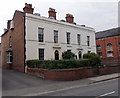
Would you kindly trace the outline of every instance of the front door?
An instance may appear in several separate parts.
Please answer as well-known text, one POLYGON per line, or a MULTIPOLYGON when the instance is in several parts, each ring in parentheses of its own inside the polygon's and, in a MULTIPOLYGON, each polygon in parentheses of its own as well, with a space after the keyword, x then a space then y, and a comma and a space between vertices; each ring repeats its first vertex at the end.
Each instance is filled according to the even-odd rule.
POLYGON ((59 60, 59 53, 57 49, 54 54, 55 54, 55 60, 59 60))

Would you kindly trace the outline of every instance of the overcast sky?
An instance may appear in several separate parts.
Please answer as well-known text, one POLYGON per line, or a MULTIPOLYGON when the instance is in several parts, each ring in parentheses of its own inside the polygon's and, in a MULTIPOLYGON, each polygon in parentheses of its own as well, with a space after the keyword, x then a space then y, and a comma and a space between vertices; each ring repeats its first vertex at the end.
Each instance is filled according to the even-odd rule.
POLYGON ((113 28, 118 26, 118 0, 2 0, 2 1, 0 4, 0 35, 3 34, 3 29, 7 27, 7 20, 9 20, 13 18, 13 13, 14 15, 15 10, 23 11, 23 6, 24 8, 25 3, 29 3, 33 5, 34 9, 34 13, 40 13, 41 17, 42 16, 48 17, 48 11, 49 7, 55 8, 57 13, 57 18, 58 20, 65 19, 65 17, 67 13, 73 14, 74 18, 74 19, 77 24, 84 25, 94 28, 97 31, 102 31, 108 29, 113 28))

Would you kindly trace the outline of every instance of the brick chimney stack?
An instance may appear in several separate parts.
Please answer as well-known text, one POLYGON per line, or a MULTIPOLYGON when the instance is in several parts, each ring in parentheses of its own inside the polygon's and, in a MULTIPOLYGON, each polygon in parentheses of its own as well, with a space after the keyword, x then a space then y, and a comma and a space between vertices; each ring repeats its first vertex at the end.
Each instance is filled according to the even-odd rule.
POLYGON ((25 3, 25 7, 23 9, 24 12, 27 13, 33 14, 34 8, 32 8, 32 4, 29 4, 25 3))
POLYGON ((8 20, 7 24, 7 28, 9 31, 10 27, 10 24, 11 20, 8 20))
POLYGON ((73 23, 74 22, 74 18, 72 14, 66 14, 66 22, 73 23))
POLYGON ((52 18, 56 20, 56 13, 55 9, 51 8, 50 7, 48 12, 49 14, 49 18, 52 18))

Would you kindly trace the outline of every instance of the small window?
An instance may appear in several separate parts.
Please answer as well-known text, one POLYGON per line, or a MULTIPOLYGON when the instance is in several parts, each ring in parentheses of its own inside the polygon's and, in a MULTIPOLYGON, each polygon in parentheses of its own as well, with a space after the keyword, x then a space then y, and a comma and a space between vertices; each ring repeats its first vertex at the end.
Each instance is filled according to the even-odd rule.
POLYGON ((13 47, 12 46, 12 39, 10 35, 9 42, 9 48, 13 47))
POLYGON ((79 34, 77 34, 77 40, 79 46, 81 42, 81 35, 79 34))
POLYGON ((44 49, 39 49, 39 60, 44 60, 44 49))
POLYGON ((67 34, 67 44, 70 44, 70 33, 69 32, 65 33, 67 34))
POLYGON ((38 40, 39 42, 43 42, 44 40, 44 29, 42 28, 38 28, 38 40))
POLYGON ((88 51, 88 53, 91 53, 91 51, 88 51))
POLYGON ((112 43, 108 43, 107 46, 108 47, 112 47, 112 43))
POLYGON ((58 31, 54 30, 54 43, 58 43, 58 31))
POLYGON ((12 51, 8 51, 7 54, 7 63, 12 63, 12 51))
POLYGON ((101 45, 97 45, 97 54, 100 56, 102 56, 102 49, 101 45))
POLYGON ((66 51, 71 52, 71 50, 69 49, 66 51))

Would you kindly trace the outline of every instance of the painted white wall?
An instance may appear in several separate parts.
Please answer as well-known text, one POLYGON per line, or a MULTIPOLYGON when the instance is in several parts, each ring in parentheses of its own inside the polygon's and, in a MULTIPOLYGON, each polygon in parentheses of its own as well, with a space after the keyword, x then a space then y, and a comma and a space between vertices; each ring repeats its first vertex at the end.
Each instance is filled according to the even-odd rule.
POLYGON ((26 14, 26 48, 26 60, 35 59, 39 59, 39 55, 38 50, 40 48, 44 48, 45 50, 45 51, 44 55, 45 59, 49 59, 50 60, 54 59, 54 51, 57 50, 59 51, 60 57, 61 59, 62 52, 67 51, 65 50, 69 49, 78 56, 78 53, 80 50, 77 49, 84 49, 82 50, 82 54, 89 52, 87 51, 95 52, 96 54, 95 39, 95 32, 93 28, 85 27, 78 25, 71 24, 69 23, 63 22, 56 20, 45 18, 46 17, 37 16, 30 14, 26 14), (38 27, 43 28, 44 28, 44 42, 42 43, 38 42, 38 27), (59 36, 58 40, 58 44, 55 44, 54 41, 54 30, 57 30, 58 32, 58 36, 59 36), (70 32, 71 40, 71 44, 69 45, 67 44, 66 33, 66 32, 70 32), (81 34, 81 44, 80 47, 77 43, 77 34, 81 34), (87 43, 87 36, 90 36, 90 45, 88 48, 87 43))

